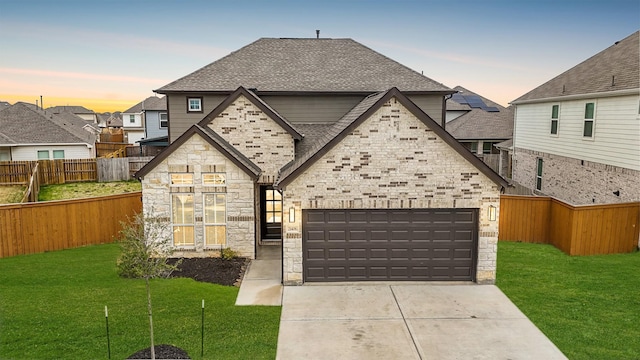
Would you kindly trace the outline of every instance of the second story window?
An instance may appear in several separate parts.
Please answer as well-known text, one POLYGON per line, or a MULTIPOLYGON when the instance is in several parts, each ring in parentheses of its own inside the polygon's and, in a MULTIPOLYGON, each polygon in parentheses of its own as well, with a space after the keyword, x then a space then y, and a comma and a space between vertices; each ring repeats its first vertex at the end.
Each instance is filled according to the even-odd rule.
POLYGON ((583 131, 583 137, 588 138, 593 138, 595 119, 595 103, 590 102, 585 104, 585 111, 583 131))
POLYGON ((159 116, 159 123, 160 128, 167 128, 168 126, 168 114, 166 113, 160 113, 159 116))
POLYGON ((553 136, 558 134, 559 114, 559 105, 553 105, 552 107, 551 122, 551 128, 550 132, 553 136))
POLYGON ((200 97, 191 97, 187 98, 187 111, 190 112, 203 112, 202 105, 202 98, 200 97))
POLYGON ((129 121, 131 124, 135 123, 135 115, 129 115, 129 121))

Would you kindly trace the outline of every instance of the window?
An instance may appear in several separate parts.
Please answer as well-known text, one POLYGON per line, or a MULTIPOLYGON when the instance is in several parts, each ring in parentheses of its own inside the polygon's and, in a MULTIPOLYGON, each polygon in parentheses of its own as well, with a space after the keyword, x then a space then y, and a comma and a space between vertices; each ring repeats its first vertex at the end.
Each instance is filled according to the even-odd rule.
POLYGON ((193 194, 172 194, 172 225, 173 241, 175 246, 194 246, 194 198, 193 194))
POLYGON ((64 159, 65 157, 65 151, 63 150, 53 150, 53 158, 56 159, 64 159))
POLYGON ((277 190, 273 189, 266 189, 266 202, 265 206, 266 220, 267 223, 281 223, 282 211, 282 197, 281 193, 277 190))
POLYGON ((222 193, 208 193, 204 195, 204 222, 205 244, 207 246, 222 246, 226 245, 226 194, 222 193))
POLYGON ((595 103, 585 103, 585 112, 583 132, 583 137, 592 138, 594 130, 595 112, 595 103))
POLYGON ((483 154, 491 154, 493 151, 493 143, 491 142, 483 142, 483 154))
POLYGON ((202 98, 200 97, 191 97, 187 98, 187 111, 190 112, 203 112, 202 105, 202 98))
POLYGON ((226 184, 226 178, 224 173, 206 173, 202 174, 203 185, 208 186, 225 186, 226 184))
POLYGON ((129 115, 129 122, 131 123, 135 123, 135 115, 129 115))
POLYGON ((171 181, 170 185, 173 186, 185 186, 192 185, 193 183, 193 174, 189 173, 173 173, 175 174, 170 174, 170 181, 171 181))
POLYGON ((536 190, 541 190, 542 184, 542 174, 543 160, 542 158, 538 158, 537 160, 537 164, 536 183, 536 190))
POLYGON ((478 142, 471 142, 470 145, 470 149, 472 153, 476 154, 478 149, 478 142))
POLYGON ((160 128, 167 128, 168 126, 168 114, 166 113, 161 113, 160 112, 159 117, 160 128))
POLYGON ((49 151, 47 150, 41 150, 37 151, 37 156, 38 160, 48 160, 49 158, 49 151))
POLYGON ((553 135, 557 135, 558 133, 559 110, 559 105, 553 105, 552 107, 551 122, 551 128, 550 133, 553 135))

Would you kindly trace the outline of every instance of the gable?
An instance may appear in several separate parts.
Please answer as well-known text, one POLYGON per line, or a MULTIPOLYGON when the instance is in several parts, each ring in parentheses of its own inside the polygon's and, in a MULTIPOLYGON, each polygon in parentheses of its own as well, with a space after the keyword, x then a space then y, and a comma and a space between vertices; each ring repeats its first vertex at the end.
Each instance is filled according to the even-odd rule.
POLYGON ((273 183, 281 167, 294 159, 294 140, 303 138, 287 121, 269 107, 256 96, 242 87, 226 100, 202 121, 198 124, 216 133, 261 169, 260 183, 273 183))
POLYGON ((189 146, 185 144, 195 137, 199 137, 218 151, 249 176, 254 179, 260 177, 260 168, 258 167, 213 131, 207 128, 203 128, 197 125, 194 125, 183 134, 174 142, 166 148, 138 171, 134 176, 135 178, 142 179, 151 172, 170 156, 176 152, 183 155, 185 162, 195 162, 202 159, 197 156, 202 154, 202 151, 197 149, 189 149, 189 146))
MULTIPOLYGON (((355 130, 361 124, 367 120, 382 107, 388 107, 392 104, 399 103, 406 113, 417 119, 427 129, 432 132, 456 153, 470 163, 474 168, 502 187, 508 186, 507 182, 484 163, 463 146, 397 89, 394 88, 386 92, 369 96, 333 126, 321 140, 309 147, 308 153, 302 154, 297 154, 295 161, 283 168, 275 186, 283 187, 293 180, 355 130)), ((404 118, 393 115, 388 115, 400 124, 404 118)), ((407 132, 406 138, 411 139, 416 136, 411 132, 407 132)), ((387 146, 386 140, 381 140, 380 147, 387 146)))
POLYGON ((393 98, 388 100, 365 120, 346 135, 335 145, 286 186, 287 190, 310 188, 313 192, 322 193, 317 200, 326 202, 344 197, 358 200, 369 204, 374 200, 383 202, 392 199, 401 199, 418 203, 431 200, 449 204, 454 201, 477 200, 486 191, 496 191, 497 185, 442 139, 438 134, 428 127, 397 100, 393 98), (452 184, 457 184, 455 192, 452 184))

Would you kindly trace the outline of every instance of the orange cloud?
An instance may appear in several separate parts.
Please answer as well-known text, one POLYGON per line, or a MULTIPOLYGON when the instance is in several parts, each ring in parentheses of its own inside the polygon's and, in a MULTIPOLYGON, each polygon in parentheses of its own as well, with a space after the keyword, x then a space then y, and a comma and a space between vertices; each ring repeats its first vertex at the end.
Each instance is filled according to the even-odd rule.
MULTIPOLYGON (((56 106, 63 106, 67 105, 72 106, 83 106, 98 113, 109 112, 122 111, 126 110, 141 101, 140 99, 131 100, 127 99, 109 99, 87 98, 61 97, 43 97, 44 108, 56 106)), ((25 95, 18 95, 0 94, 0 100, 8 102, 12 104, 16 102, 25 102, 35 104, 37 100, 39 103, 41 98, 25 95)))

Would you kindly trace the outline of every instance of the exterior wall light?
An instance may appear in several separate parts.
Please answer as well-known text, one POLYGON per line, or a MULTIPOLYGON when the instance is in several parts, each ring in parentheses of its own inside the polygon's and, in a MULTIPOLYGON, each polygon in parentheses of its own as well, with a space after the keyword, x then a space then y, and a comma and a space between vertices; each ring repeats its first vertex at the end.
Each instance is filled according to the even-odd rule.
POLYGON ((295 208, 293 207, 292 206, 289 210, 289 221, 290 223, 294 223, 295 221, 295 208))
POLYGON ((490 221, 496 221, 497 215, 497 210, 495 206, 491 205, 490 204, 488 211, 488 216, 490 221))

